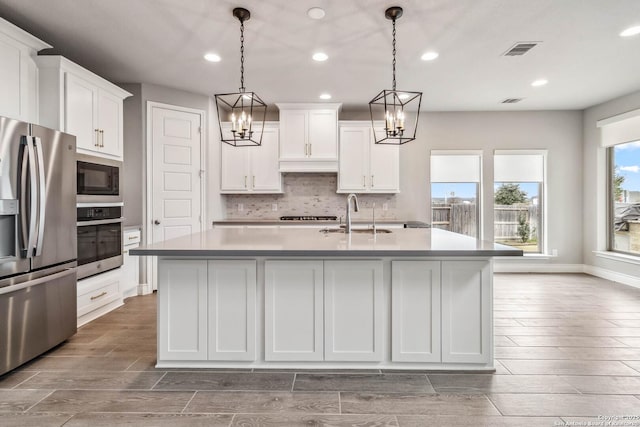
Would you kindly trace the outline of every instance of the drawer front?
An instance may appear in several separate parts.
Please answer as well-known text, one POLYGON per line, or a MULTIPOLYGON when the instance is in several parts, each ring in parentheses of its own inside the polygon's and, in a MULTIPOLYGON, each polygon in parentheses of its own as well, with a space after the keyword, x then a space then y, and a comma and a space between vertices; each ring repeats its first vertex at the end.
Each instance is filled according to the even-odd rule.
POLYGON ((119 283, 117 282, 110 282, 101 287, 83 295, 79 296, 77 304, 78 308, 78 316, 81 316, 109 303, 110 303, 119 298, 119 283))
POLYGON ((125 230, 123 233, 123 245, 127 246, 133 244, 139 244, 141 239, 141 234, 140 230, 125 230))

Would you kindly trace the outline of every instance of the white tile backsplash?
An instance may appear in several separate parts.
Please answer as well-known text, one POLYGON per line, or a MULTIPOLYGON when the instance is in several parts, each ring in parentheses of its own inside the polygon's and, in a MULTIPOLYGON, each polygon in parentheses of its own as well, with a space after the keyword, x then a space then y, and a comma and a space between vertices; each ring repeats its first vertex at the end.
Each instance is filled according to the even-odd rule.
MULTIPOLYGON (((325 173, 285 173, 283 177, 284 194, 255 194, 223 195, 226 199, 226 219, 245 219, 249 220, 266 219, 277 219, 282 216, 289 215, 333 215, 344 218, 347 194, 337 194, 337 174, 325 173), (277 204, 278 211, 273 211, 273 204, 277 204), (242 210, 238 210, 238 205, 242 205, 242 210)), ((397 217, 396 196, 392 194, 358 194, 360 211, 353 214, 352 218, 367 220, 371 218, 373 205, 375 202, 376 219, 403 219, 397 217), (382 210, 385 203, 388 209, 382 210)))

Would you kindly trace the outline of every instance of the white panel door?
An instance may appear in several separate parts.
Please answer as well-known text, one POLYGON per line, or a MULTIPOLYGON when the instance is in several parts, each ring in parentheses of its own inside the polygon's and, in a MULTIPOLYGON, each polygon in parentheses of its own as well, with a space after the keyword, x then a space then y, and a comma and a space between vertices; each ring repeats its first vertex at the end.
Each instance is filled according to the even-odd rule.
POLYGON ((253 191, 262 192, 278 192, 282 191, 281 175, 279 171, 279 132, 278 127, 272 126, 265 126, 262 139, 262 145, 258 147, 249 147, 250 153, 251 187, 253 191))
POLYGON ((98 106, 97 111, 98 123, 98 127, 100 134, 100 148, 102 153, 111 155, 117 157, 123 157, 122 134, 121 136, 122 125, 120 122, 122 119, 122 108, 123 102, 120 98, 102 90, 98 90, 98 95, 97 100, 98 106))
POLYGON ((325 292, 325 360, 332 361, 381 361, 383 357, 383 328, 386 321, 384 314, 383 293, 383 274, 382 261, 357 261, 325 261, 324 266, 325 292))
POLYGON ((491 321, 492 292, 491 285, 491 269, 489 261, 442 261, 442 363, 489 363, 491 359, 492 326, 491 321))
POLYGON ((280 110, 280 159, 298 160, 307 157, 308 129, 308 111, 304 110, 280 110))
POLYGON ((405 362, 441 362, 440 339, 440 261, 392 261, 392 361, 405 362))
POLYGON ((361 192, 366 189, 366 181, 368 173, 368 145, 370 142, 369 135, 370 129, 362 126, 350 127, 340 126, 339 161, 339 180, 338 189, 341 191, 348 191, 361 192))
POLYGON ((313 159, 329 159, 336 160, 338 155, 337 132, 337 111, 333 110, 310 110, 308 121, 309 134, 308 139, 309 147, 308 156, 313 159))
POLYGON ((208 261, 208 326, 209 360, 232 361, 253 361, 256 357, 256 295, 257 273, 255 260, 208 261))
POLYGON ((221 179, 220 183, 221 191, 225 192, 242 193, 249 191, 250 179, 250 162, 249 157, 252 150, 260 150, 262 147, 235 147, 229 144, 221 143, 221 179))
POLYGON ((97 88, 90 83, 72 74, 66 73, 65 108, 65 132, 76 136, 77 149, 93 152, 100 152, 97 121, 95 113, 97 106, 97 88))
POLYGON ((207 360, 207 261, 189 260, 159 260, 159 267, 158 293, 160 317, 164 322, 158 325, 158 349, 159 359, 164 361, 177 360, 207 360))
POLYGON ((395 192, 399 191, 399 145, 375 144, 373 138, 372 134, 372 139, 369 145, 370 170, 368 179, 369 183, 369 187, 372 192, 381 192, 388 191, 395 192))
POLYGON ((16 46, 11 44, 10 40, 4 40, 7 36, 0 34, 0 116, 3 116, 20 120, 24 119, 22 112, 21 103, 22 99, 21 94, 21 50, 16 46))
POLYGON ((272 361, 323 361, 323 261, 306 261, 296 260, 294 261, 266 261, 265 268, 265 360, 272 361))
POLYGON ((201 164, 201 114, 153 106, 151 115, 152 171, 152 229, 153 243, 201 231, 201 178, 200 174, 201 164))

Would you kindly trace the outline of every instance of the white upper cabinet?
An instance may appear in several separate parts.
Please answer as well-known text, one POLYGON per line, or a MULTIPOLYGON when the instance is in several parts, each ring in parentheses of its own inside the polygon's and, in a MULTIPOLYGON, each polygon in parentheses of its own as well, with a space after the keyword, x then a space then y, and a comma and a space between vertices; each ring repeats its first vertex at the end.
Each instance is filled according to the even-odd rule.
POLYGON ((52 47, 0 17, 0 116, 29 122, 38 123, 38 69, 34 59, 38 51, 52 47))
POLYGON ((61 56, 41 56, 36 58, 39 68, 40 124, 75 135, 77 139, 77 152, 120 160, 123 160, 123 100, 132 95, 126 91, 61 56))
POLYGON ((399 193, 399 145, 375 144, 371 122, 353 122, 345 121, 340 123, 338 192, 377 193, 399 193))
POLYGON ((280 110, 280 170, 284 172, 337 172, 338 146, 338 113, 342 104, 287 104, 276 104, 280 110))
POLYGON ((230 194, 235 193, 282 193, 282 182, 278 162, 279 132, 277 123, 265 123, 261 146, 243 146, 235 147, 225 143, 221 143, 221 192, 230 194))

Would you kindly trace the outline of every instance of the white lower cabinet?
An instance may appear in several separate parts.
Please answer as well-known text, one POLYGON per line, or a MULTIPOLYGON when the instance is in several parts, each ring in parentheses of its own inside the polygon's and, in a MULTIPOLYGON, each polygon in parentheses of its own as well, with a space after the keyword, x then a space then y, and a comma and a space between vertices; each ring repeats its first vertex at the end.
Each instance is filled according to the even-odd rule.
POLYGON ((325 298, 325 360, 332 361, 383 361, 383 328, 385 323, 383 281, 383 261, 359 261, 325 261, 324 266, 325 298))
POLYGON ((323 261, 289 260, 270 260, 265 262, 265 360, 272 361, 323 361, 323 350, 323 261))
POLYGON ((159 323, 158 340, 158 357, 162 360, 207 360, 207 260, 163 260, 158 267, 158 302, 160 312, 164 314, 164 322, 159 323))
POLYGON ((417 261, 392 261, 392 293, 391 297, 392 351, 392 361, 403 362, 441 362, 440 331, 440 301, 441 282, 440 261, 417 261))
POLYGON ((256 260, 215 260, 208 263, 208 360, 227 361, 251 361, 256 359, 256 260))
POLYGON ((81 326, 119 307, 123 304, 120 288, 122 269, 118 268, 77 281, 77 325, 81 326))
POLYGON ((491 304, 492 300, 491 287, 492 267, 489 261, 442 261, 442 363, 489 363, 492 357, 491 344, 492 333, 491 304))
POLYGON ((122 278, 120 287, 124 298, 127 298, 138 294, 139 280, 139 264, 140 260, 138 256, 131 256, 129 253, 130 250, 139 247, 141 234, 140 233, 140 229, 132 229, 123 231, 123 255, 122 278))
POLYGON ((256 356, 256 260, 196 260, 166 259, 159 262, 159 276, 158 290, 160 317, 163 321, 159 323, 159 360, 236 361, 253 361, 256 356))

